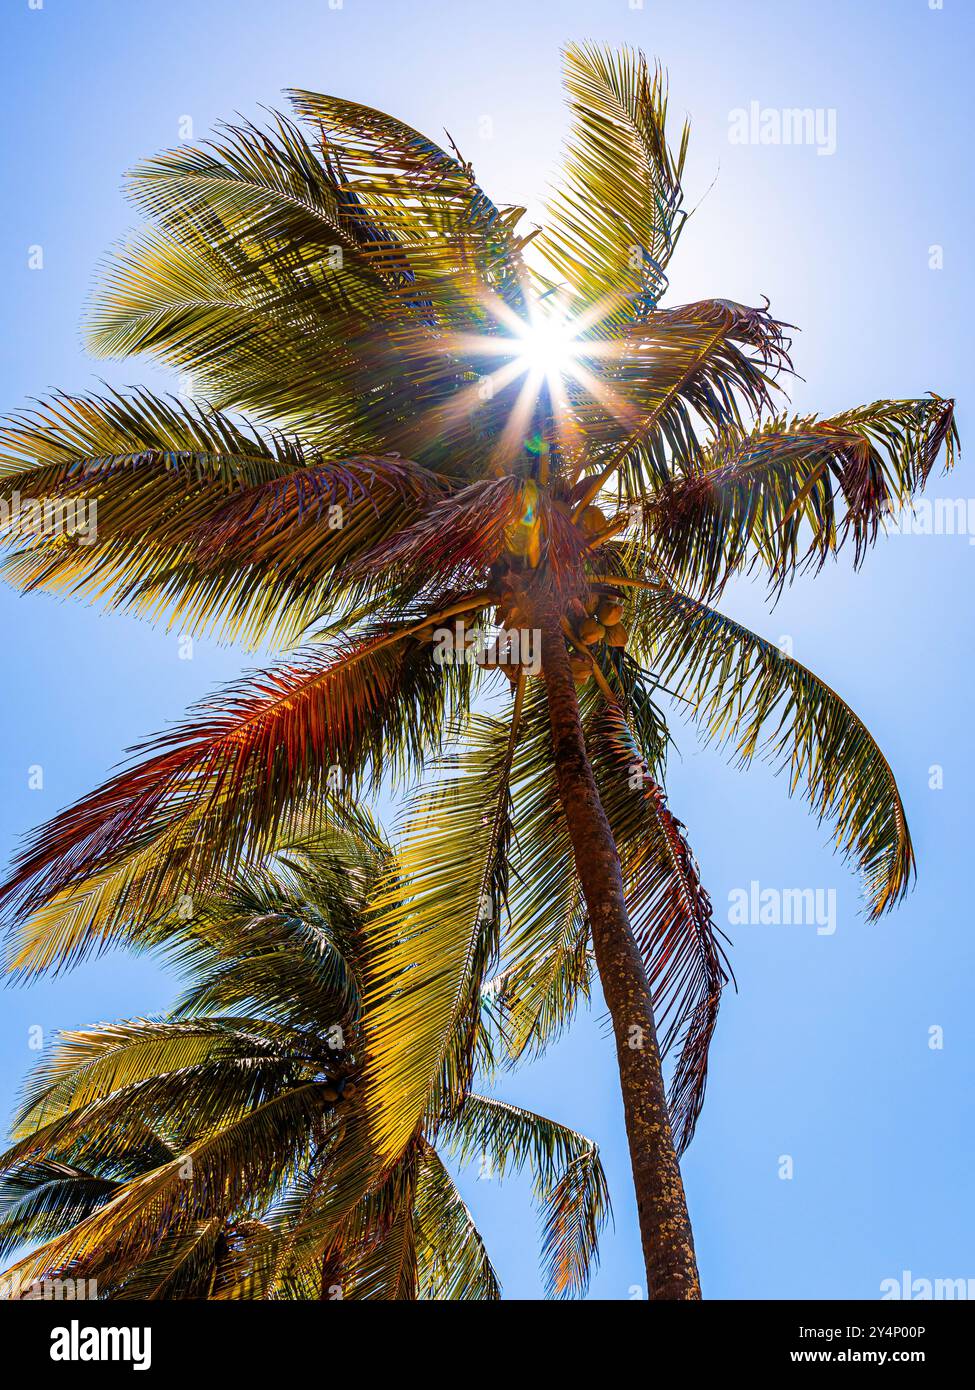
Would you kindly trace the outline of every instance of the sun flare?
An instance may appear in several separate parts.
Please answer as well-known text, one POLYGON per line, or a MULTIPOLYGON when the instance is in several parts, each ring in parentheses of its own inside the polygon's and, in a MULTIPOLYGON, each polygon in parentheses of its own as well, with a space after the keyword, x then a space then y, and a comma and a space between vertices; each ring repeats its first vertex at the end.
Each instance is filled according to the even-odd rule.
POLYGON ((581 344, 574 334, 571 325, 557 319, 538 317, 517 335, 513 348, 514 361, 517 366, 533 374, 550 378, 562 376, 571 371, 580 351, 581 344))

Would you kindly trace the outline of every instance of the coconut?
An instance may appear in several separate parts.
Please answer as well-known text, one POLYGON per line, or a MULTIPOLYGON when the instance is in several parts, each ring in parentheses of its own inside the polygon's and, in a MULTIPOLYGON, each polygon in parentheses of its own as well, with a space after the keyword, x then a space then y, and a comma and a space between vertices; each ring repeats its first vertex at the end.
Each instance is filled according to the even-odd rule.
POLYGON ((605 634, 605 629, 602 623, 594 618, 587 618, 578 627, 578 637, 588 646, 601 641, 605 634))
POLYGON ((591 678, 592 668, 590 660, 579 653, 572 653, 570 657, 570 666, 574 680, 577 685, 583 685, 591 678))
POLYGON ((604 597, 600 601, 596 610, 596 618, 606 626, 610 627, 620 623, 623 616, 624 608, 614 598, 604 597))
POLYGON ((622 623, 618 622, 607 627, 606 632, 606 639, 607 643, 610 647, 619 648, 625 647, 628 639, 628 630, 622 623))
POLYGON ((584 531, 590 536, 595 535, 606 529, 607 525, 607 520, 600 508, 594 505, 589 505, 582 512, 579 519, 579 523, 584 531))

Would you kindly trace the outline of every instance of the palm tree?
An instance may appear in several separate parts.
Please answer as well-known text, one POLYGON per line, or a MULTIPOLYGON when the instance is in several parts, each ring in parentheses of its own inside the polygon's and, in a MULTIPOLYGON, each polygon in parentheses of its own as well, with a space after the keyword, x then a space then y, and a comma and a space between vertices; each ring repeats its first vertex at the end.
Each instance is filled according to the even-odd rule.
POLYGON ((171 1015, 64 1034, 30 1080, 10 1151, 0 1158, 0 1255, 29 1242, 36 1247, 1 1278, 28 1293, 36 1280, 80 1279, 107 1298, 496 1299, 499 1283, 478 1232, 441 1156, 447 1148, 494 1179, 527 1166, 534 1175, 549 1293, 559 1296, 583 1293, 597 1255, 598 1232, 609 1208, 596 1147, 570 1129, 514 1105, 468 1092, 450 1112, 427 1112, 395 1160, 369 1185, 368 1130, 359 1096, 369 1071, 360 1049, 364 981, 377 962, 364 922, 370 892, 395 872, 392 855, 374 827, 363 820, 352 835, 317 817, 294 829, 263 865, 237 874, 212 898, 144 924, 137 937, 189 976, 189 986, 171 1015))
POLYGON ((514 1054, 538 1051, 566 1025, 596 966, 613 1027, 650 1297, 697 1299, 701 1291, 678 1161, 700 1111, 719 997, 727 974, 719 933, 683 830, 663 794, 669 700, 746 764, 761 749, 779 762, 866 877, 872 915, 893 906, 908 888, 914 854, 891 768, 856 714, 816 676, 713 608, 728 580, 750 565, 767 573, 773 591, 851 542, 855 563, 955 444, 951 402, 935 397, 880 402, 824 419, 783 415, 775 404, 790 363, 786 329, 767 310, 718 299, 662 308, 667 265, 686 219, 681 183, 688 133, 668 144, 666 81, 639 53, 569 47, 565 71, 573 121, 564 176, 542 230, 519 231, 523 210, 495 206, 464 159, 385 114, 320 93, 290 92, 296 119, 274 114, 266 129, 238 122, 202 148, 183 146, 137 167, 130 187, 151 228, 116 254, 95 306, 91 343, 103 354, 146 352, 192 376, 201 404, 135 393, 56 398, 10 421, 3 447, 7 489, 97 509, 97 534, 45 535, 35 516, 11 509, 9 578, 21 587, 67 592, 221 637, 302 649, 271 669, 206 700, 113 779, 41 828, 17 861, 5 898, 17 928, 14 967, 29 975, 124 935, 135 918, 261 856, 294 806, 308 797, 414 778, 438 748, 450 750, 417 796, 402 853, 411 891, 380 893, 371 929, 388 948, 394 978, 410 966, 410 988, 388 991, 372 1017, 368 1114, 377 1162, 392 1162, 432 1103, 462 1097, 471 1081, 481 985, 501 960, 492 1003, 514 1054), (489 691, 491 717, 470 716, 478 691, 489 691), (675 1057, 668 1103, 661 1059, 675 1057), (491 647, 498 626, 521 640, 491 647))

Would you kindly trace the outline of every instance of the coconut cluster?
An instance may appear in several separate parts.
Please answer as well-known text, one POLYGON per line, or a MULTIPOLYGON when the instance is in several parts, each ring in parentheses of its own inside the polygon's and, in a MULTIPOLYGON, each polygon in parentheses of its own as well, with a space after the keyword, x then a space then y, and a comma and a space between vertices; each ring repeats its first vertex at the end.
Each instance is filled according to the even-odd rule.
POLYGON ((608 647, 625 648, 628 638, 628 631, 622 621, 624 610, 621 594, 611 588, 601 586, 591 591, 584 601, 577 598, 570 601, 567 616, 572 635, 570 645, 570 663, 577 684, 582 685, 592 676, 592 659, 579 647, 592 648, 604 642, 608 647))
MULTIPOLYGON (((590 588, 583 597, 569 599, 563 616, 570 663, 576 683, 581 686, 592 677, 593 663, 589 650, 602 643, 615 648, 625 647, 629 634, 622 620, 624 615, 623 595, 610 584, 599 584, 590 588)), ((525 629, 530 620, 518 587, 519 566, 511 566, 504 557, 492 567, 490 581, 500 594, 496 610, 498 625, 507 631, 525 629)), ((502 639, 491 648, 482 664, 494 666, 504 671, 513 684, 525 664, 516 650, 513 654, 502 639)), ((594 525, 603 521, 601 516, 590 521, 594 525)))
MULTIPOLYGON (((524 644, 514 639, 529 632, 531 624, 524 597, 524 583, 538 563, 540 536, 537 509, 532 507, 532 519, 507 528, 504 553, 491 565, 489 573, 489 595, 496 600, 496 621, 503 635, 476 653, 476 661, 483 667, 502 670, 514 685, 522 674, 540 675, 542 665, 533 652, 533 659, 527 662, 524 644)), ((603 643, 612 648, 625 648, 629 634, 622 620, 624 615, 623 594, 609 581, 591 585, 582 595, 568 600, 562 616, 570 665, 577 685, 584 685, 593 675, 594 665, 592 649, 603 643)), ((591 546, 610 528, 604 513, 594 504, 585 507, 575 522, 591 546)), ((434 640, 436 624, 417 631, 418 641, 434 640)))

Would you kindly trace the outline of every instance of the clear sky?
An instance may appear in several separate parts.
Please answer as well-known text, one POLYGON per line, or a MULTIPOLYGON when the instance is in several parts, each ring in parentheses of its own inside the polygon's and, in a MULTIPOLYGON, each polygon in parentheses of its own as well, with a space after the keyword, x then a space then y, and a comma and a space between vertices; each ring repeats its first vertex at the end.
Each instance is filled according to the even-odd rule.
MULTIPOLYGON (((797 324, 795 406, 827 412, 889 396, 956 395, 964 441, 972 383, 972 4, 962 0, 643 0, 346 0, 338 9, 321 0, 6 0, 0 30, 7 68, 0 93, 4 154, 0 232, 0 409, 15 409, 47 389, 168 380, 147 363, 99 363, 85 356, 78 325, 99 257, 136 222, 120 193, 120 174, 140 157, 177 142, 189 116, 197 140, 220 118, 278 103, 286 85, 334 92, 394 112, 436 139, 446 126, 494 199, 536 210, 555 174, 563 127, 559 46, 569 39, 637 44, 669 66, 674 110, 694 120, 687 192, 699 206, 672 264, 670 303, 716 295, 756 304, 766 293, 777 316, 797 324), (820 112, 820 144, 734 143, 733 111, 805 108, 820 112), (30 248, 41 246, 43 270, 28 269, 30 248)), ((918 887, 896 914, 872 926, 860 915, 856 880, 830 851, 827 834, 763 767, 740 775, 682 728, 668 783, 672 807, 686 823, 721 921, 736 888, 836 889, 836 926, 729 926, 739 993, 725 995, 704 1115, 684 1166, 706 1296, 728 1298, 879 1297, 884 1278, 973 1278, 972 1113, 971 738, 973 534, 889 537, 855 576, 846 560, 795 586, 768 615, 758 587, 743 585, 724 606, 812 667, 850 702, 881 742, 901 782, 920 864, 918 887)), ((186 704, 250 663, 235 651, 197 642, 192 660, 180 660, 178 635, 51 599, 0 591, 0 633, 6 658, 0 755, 0 858, 26 830, 101 780, 126 747, 178 716, 186 704), (42 765, 44 789, 28 790, 28 767, 42 765)), ((616 1211, 591 1296, 629 1299, 643 1279, 611 1044, 598 1008, 545 1061, 506 1080, 504 1094, 590 1133, 602 1146, 616 1211)), ((175 989, 150 962, 116 954, 52 982, 6 993, 0 1019, 0 1107, 6 1115, 28 1065, 31 1025, 53 1030, 163 1009, 175 989)), ((510 1298, 540 1296, 526 1184, 481 1182, 473 1172, 461 1179, 510 1298)), ((974 493, 966 454, 953 477, 933 479, 932 495, 966 499, 974 493)))

